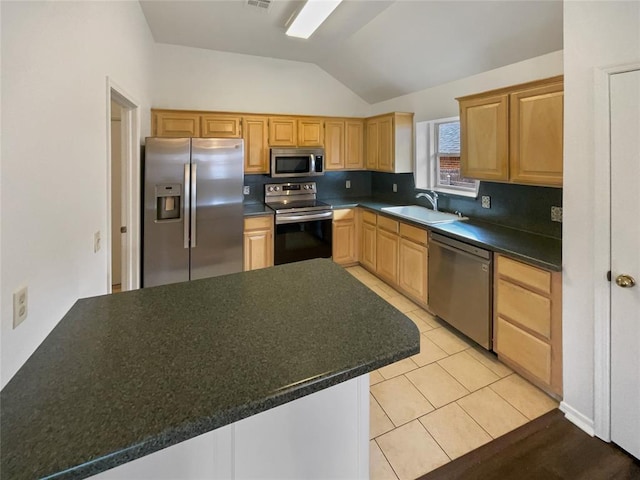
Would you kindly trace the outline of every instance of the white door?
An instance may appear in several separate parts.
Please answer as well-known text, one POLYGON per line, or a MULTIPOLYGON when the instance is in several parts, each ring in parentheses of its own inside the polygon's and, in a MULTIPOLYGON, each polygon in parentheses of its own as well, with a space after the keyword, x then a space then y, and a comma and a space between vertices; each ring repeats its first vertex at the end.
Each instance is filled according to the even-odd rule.
POLYGON ((611 269, 612 275, 611 294, 611 440, 636 457, 640 459, 640 284, 640 205, 640 70, 610 75, 611 169, 611 269))

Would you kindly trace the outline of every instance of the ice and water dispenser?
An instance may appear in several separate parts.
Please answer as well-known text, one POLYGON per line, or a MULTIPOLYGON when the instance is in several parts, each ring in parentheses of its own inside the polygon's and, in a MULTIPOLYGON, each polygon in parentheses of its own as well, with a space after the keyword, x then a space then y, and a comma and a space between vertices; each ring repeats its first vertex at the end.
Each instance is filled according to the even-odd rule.
POLYGON ((165 221, 178 220, 181 218, 181 212, 182 186, 179 184, 160 184, 155 186, 156 206, 156 222, 161 222, 165 221))

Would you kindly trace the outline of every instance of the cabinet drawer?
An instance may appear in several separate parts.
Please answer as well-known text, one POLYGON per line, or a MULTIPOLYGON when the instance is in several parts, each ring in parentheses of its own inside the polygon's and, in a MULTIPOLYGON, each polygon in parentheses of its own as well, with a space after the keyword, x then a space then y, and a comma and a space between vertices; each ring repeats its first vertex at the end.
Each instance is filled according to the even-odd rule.
POLYGON ((338 210, 334 210, 333 213, 333 219, 334 221, 345 220, 350 220, 354 219, 355 215, 355 213, 354 209, 340 209, 338 210))
POLYGON ((273 222, 273 217, 270 215, 266 216, 262 216, 248 217, 244 219, 244 231, 250 230, 263 229, 267 229, 272 228, 273 222))
POLYGON ((427 245, 427 231, 404 223, 400 223, 400 235, 415 242, 423 245, 427 245))
POLYGON ((377 224, 377 216, 376 214, 369 211, 363 210, 362 213, 362 218, 363 222, 375 225, 377 224))
POLYGON ((547 344, 513 325, 499 316, 497 322, 497 331, 495 348, 499 356, 503 355, 513 362, 515 362, 546 383, 549 384, 551 380, 551 347, 547 344))
POLYGON ((550 338, 551 324, 551 301, 547 298, 519 286, 506 281, 503 279, 499 279, 497 284, 498 288, 497 297, 497 311, 498 315, 503 315, 538 333, 548 339, 550 338))
POLYGON ((384 230, 394 233, 398 233, 399 229, 399 222, 383 216, 378 216, 378 227, 384 230))
POLYGON ((497 266, 497 270, 499 274, 513 279, 523 284, 540 291, 549 294, 551 293, 551 272, 537 268, 503 256, 498 256, 497 266))

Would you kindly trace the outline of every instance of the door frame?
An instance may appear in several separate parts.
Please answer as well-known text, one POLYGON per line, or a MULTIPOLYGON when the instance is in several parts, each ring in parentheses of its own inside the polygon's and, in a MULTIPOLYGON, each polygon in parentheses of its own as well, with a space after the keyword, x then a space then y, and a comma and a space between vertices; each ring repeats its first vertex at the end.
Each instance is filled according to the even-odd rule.
POLYGON ((106 201, 107 211, 107 225, 105 239, 107 258, 107 292, 112 293, 112 270, 111 265, 112 257, 111 230, 112 226, 111 203, 111 104, 112 100, 121 107, 121 122, 122 134, 121 138, 122 186, 122 214, 123 223, 128 227, 122 247, 122 291, 140 288, 140 173, 141 169, 140 152, 140 127, 139 102, 116 83, 107 75, 106 82, 106 92, 107 152, 106 159, 107 197, 106 201))
POLYGON ((594 214, 602 228, 596 228, 594 238, 594 405, 594 434, 606 442, 611 442, 611 323, 611 282, 606 279, 606 272, 611 270, 611 193, 610 106, 610 79, 612 75, 640 70, 640 63, 636 63, 598 68, 594 71, 595 88, 594 112, 595 116, 594 135, 594 151, 596 160, 594 168, 594 198, 599 199, 595 203, 594 214))

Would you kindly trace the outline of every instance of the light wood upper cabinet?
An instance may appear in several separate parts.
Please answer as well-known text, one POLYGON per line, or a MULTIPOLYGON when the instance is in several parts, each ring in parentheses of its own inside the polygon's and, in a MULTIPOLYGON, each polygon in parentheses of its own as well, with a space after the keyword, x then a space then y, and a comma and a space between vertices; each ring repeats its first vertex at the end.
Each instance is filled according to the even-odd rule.
POLYGON ((356 232, 355 209, 339 209, 333 211, 333 251, 332 253, 333 261, 341 265, 352 265, 357 263, 356 240, 356 232))
POLYGON ((367 119, 366 124, 365 154, 366 158, 365 164, 367 169, 375 170, 392 173, 407 173, 412 171, 413 159, 413 113, 402 113, 396 112, 367 119))
POLYGON ((324 132, 322 119, 304 118, 306 119, 298 119, 298 123, 297 127, 298 133, 298 141, 297 145, 301 147, 305 146, 312 147, 320 147, 324 145, 324 132))
POLYGON ((297 128, 298 126, 297 119, 293 117, 269 117, 269 144, 271 147, 276 146, 295 147, 298 140, 297 128))
POLYGON ((270 170, 269 160, 268 131, 268 117, 252 116, 243 118, 243 133, 245 156, 244 172, 247 174, 268 174, 270 170))
POLYGON ((547 186, 562 186, 563 132, 563 77, 560 76, 460 98, 459 98, 461 129, 461 160, 463 176, 483 180, 547 186))
MULTIPOLYGON (((361 120, 353 119, 345 120, 345 142, 344 153, 345 155, 344 168, 348 170, 356 170, 364 168, 364 122, 361 120)), ((327 148, 325 144, 325 149, 327 148)))
POLYGON ((341 120, 325 120, 325 170, 343 170, 345 167, 345 122, 341 120))
POLYGON ((201 117, 201 127, 200 129, 202 137, 225 138, 241 138, 242 136, 241 128, 242 122, 240 116, 209 114, 203 114, 201 117))
POLYGON ((365 164, 367 170, 375 170, 378 166, 379 150, 378 146, 379 142, 378 138, 379 134, 379 123, 377 118, 376 118, 366 120, 366 150, 365 148, 366 160, 365 164))
POLYGON ((259 269, 273 266, 274 260, 273 229, 273 216, 258 216, 244 218, 244 271, 259 269))
POLYGON ((485 180, 508 181, 509 177, 508 160, 508 94, 460 101, 461 142, 462 176, 468 178, 476 178, 485 180))
POLYGON ((540 185, 552 185, 561 186, 563 181, 563 82, 559 82, 549 85, 531 88, 511 94, 510 99, 511 116, 510 133, 510 177, 512 182, 517 183, 540 185))
POLYGON ((156 111, 152 110, 152 136, 161 137, 200 137, 200 115, 192 112, 170 111, 156 111))
POLYGON ((494 348, 500 359, 511 366, 521 374, 548 392, 562 396, 562 357, 561 286, 562 280, 560 272, 552 272, 500 255, 495 255, 494 290, 494 348))

